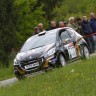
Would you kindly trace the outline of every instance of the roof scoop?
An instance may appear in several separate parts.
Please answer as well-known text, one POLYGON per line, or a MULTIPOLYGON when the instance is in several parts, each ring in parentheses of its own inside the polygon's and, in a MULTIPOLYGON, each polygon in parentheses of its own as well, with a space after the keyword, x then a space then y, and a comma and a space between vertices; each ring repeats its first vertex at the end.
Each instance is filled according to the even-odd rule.
POLYGON ((44 32, 41 32, 37 35, 40 36, 47 34, 46 33, 46 31, 42 31, 44 32))

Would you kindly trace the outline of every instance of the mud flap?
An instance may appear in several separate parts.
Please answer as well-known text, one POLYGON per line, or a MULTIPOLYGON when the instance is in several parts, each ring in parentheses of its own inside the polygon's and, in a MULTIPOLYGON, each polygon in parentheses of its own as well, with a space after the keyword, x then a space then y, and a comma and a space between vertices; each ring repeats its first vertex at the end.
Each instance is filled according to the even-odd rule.
POLYGON ((76 53, 78 57, 81 55, 80 52, 79 44, 78 46, 76 43, 75 47, 76 49, 76 53))
POLYGON ((48 68, 49 66, 48 61, 49 63, 50 59, 47 59, 44 64, 43 67, 44 68, 48 68))
POLYGON ((21 70, 17 67, 16 68, 17 70, 21 75, 26 73, 25 72, 25 71, 21 69, 21 70))

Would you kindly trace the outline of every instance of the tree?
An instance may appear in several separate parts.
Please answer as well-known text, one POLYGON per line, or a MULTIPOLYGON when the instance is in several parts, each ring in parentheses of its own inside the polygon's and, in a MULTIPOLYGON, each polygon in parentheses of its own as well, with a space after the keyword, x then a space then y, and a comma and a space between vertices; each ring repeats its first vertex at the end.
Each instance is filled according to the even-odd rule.
POLYGON ((89 17, 90 12, 95 12, 96 10, 96 1, 94 0, 78 0, 78 3, 77 0, 64 0, 61 5, 60 7, 56 7, 53 12, 55 15, 55 17, 58 21, 58 19, 61 20, 68 20, 68 18, 72 16, 77 17, 81 17, 81 19, 83 15, 88 15, 89 17))
POLYGON ((46 15, 45 13, 45 17, 48 21, 49 20, 53 19, 54 16, 53 11, 56 6, 60 6, 63 0, 37 0, 37 2, 34 6, 32 10, 32 12, 38 8, 38 6, 44 5, 43 6, 42 10, 45 11, 46 15))
POLYGON ((16 21, 14 11, 13 4, 13 0, 1 0, 0 3, 0 60, 3 64, 4 66, 8 67, 9 63, 9 58, 8 58, 12 48, 15 47, 15 46, 17 42, 16 27, 16 21))
POLYGON ((38 6, 38 8, 36 8, 36 11, 35 9, 33 13, 31 10, 35 4, 36 2, 36 0, 15 0, 14 4, 16 13, 17 15, 17 19, 18 23, 17 21, 18 33, 17 31, 19 38, 19 45, 21 46, 26 40, 28 38, 33 35, 32 34, 32 33, 34 29, 34 26, 35 28, 38 24, 39 23, 41 22, 44 23, 44 27, 46 27, 47 23, 46 19, 42 16, 46 13, 43 11, 42 10, 42 6, 38 6))

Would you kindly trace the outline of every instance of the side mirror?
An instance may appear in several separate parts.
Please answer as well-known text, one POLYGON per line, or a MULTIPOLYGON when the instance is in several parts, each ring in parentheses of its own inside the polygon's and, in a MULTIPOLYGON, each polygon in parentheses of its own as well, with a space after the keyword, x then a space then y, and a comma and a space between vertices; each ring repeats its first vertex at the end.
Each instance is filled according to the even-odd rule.
POLYGON ((69 43, 67 42, 71 39, 68 38, 64 40, 64 44, 69 43))

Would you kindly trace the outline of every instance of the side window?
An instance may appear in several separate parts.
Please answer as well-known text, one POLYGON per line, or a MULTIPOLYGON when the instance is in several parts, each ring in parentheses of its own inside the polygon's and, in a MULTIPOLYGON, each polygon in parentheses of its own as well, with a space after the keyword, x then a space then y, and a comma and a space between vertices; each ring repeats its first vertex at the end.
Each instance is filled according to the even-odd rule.
POLYGON ((68 32, 67 31, 63 31, 62 33, 61 31, 60 37, 63 42, 66 40, 70 40, 70 36, 68 32))
POLYGON ((75 34, 76 31, 75 30, 70 28, 71 29, 67 29, 67 30, 71 37, 73 37, 77 34, 75 34))

